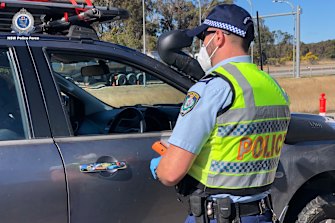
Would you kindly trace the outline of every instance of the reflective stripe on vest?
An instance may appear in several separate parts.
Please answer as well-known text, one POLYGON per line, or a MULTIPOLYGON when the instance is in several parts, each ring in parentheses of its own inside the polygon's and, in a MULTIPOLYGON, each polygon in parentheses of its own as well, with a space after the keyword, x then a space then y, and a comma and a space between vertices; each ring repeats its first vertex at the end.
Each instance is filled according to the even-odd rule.
POLYGON ((259 187, 271 184, 274 180, 276 170, 279 160, 281 150, 287 130, 290 117, 288 105, 284 92, 270 76, 257 69, 256 65, 245 63, 231 63, 218 68, 213 73, 217 75, 222 75, 232 83, 235 94, 232 105, 229 110, 218 116, 214 130, 190 169, 189 174, 207 187, 226 189, 238 189, 255 187, 259 187), (259 83, 251 78, 259 78, 259 83), (261 96, 266 91, 267 95, 261 96))
MULTIPOLYGON (((237 122, 241 120, 261 119, 278 118, 285 118, 290 116, 289 111, 287 105, 265 106, 256 107, 253 93, 251 90, 248 94, 243 91, 243 97, 246 104, 245 108, 240 109, 236 110, 227 110, 224 114, 217 118, 217 122, 220 123, 233 122, 237 122)), ((236 66, 227 63, 224 67, 225 70, 234 75, 239 85, 244 89, 251 87, 247 80, 243 75, 237 68, 236 66)), ((218 73, 214 72, 216 75, 222 75, 218 73)))
POLYGON ((241 120, 250 120, 254 118, 255 119, 269 119, 274 117, 283 118, 287 118, 290 114, 289 109, 288 111, 287 105, 279 105, 277 106, 266 106, 251 108, 244 108, 237 110, 239 111, 233 110, 229 110, 224 113, 225 114, 218 117, 217 118, 217 123, 237 122, 241 120))
POLYGON ((241 189, 241 187, 237 185, 248 185, 248 187, 260 187, 260 185, 263 185, 263 182, 273 181, 271 180, 274 179, 276 172, 274 169, 272 172, 264 173, 259 173, 251 175, 243 175, 241 176, 229 175, 223 177, 225 178, 210 174, 208 177, 208 179, 207 183, 210 185, 225 185, 224 189, 241 189))
MULTIPOLYGON (((230 64, 226 64, 225 66, 224 64, 224 69, 230 73, 231 74, 233 74, 238 83, 242 89, 247 89, 245 88, 251 87, 247 80, 246 79, 240 71, 234 66, 230 64)), ((247 92, 243 91, 243 97, 246 104, 246 107, 249 108, 255 107, 255 105, 254 96, 252 91, 247 92)), ((216 74, 220 75, 219 73, 215 72, 216 74)))
POLYGON ((278 132, 286 131, 288 123, 288 120, 265 120, 267 121, 262 121, 254 123, 242 123, 230 124, 218 127, 218 136, 224 137, 229 136, 241 136, 259 134, 278 132))
POLYGON ((261 160, 246 162, 236 163, 238 162, 230 162, 212 161, 210 169, 211 171, 221 173, 250 173, 264 171, 269 171, 277 167, 277 164, 279 160, 279 156, 275 158, 265 160, 261 160))

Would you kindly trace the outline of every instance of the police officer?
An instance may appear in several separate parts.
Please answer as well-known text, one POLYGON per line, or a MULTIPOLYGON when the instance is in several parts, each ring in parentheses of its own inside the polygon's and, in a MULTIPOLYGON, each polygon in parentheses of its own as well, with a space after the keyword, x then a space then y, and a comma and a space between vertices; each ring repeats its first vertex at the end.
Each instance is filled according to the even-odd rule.
POLYGON ((271 184, 273 183, 290 117, 288 97, 280 86, 266 73, 258 69, 256 65, 251 63, 248 51, 250 44, 254 38, 254 27, 252 18, 246 10, 234 4, 222 4, 215 7, 201 25, 191 30, 187 30, 187 35, 197 37, 203 40, 203 47, 199 50, 198 61, 207 74, 200 81, 190 88, 181 108, 179 117, 169 140, 169 146, 167 151, 162 157, 154 158, 150 166, 153 176, 166 186, 177 186, 189 196, 190 208, 191 213, 185 222, 272 222, 275 218, 269 197, 271 184))

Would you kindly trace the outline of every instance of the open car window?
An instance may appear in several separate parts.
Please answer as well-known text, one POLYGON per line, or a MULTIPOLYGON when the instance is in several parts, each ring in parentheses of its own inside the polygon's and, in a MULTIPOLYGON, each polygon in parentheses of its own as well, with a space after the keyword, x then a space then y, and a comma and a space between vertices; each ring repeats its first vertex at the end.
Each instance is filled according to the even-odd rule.
POLYGON ((184 94, 172 87, 153 76, 133 66, 118 62, 110 58, 100 58, 56 53, 52 53, 50 58, 53 72, 59 74, 69 81, 74 83, 87 92, 103 102, 113 107, 141 105, 170 104, 181 104, 184 98, 184 94))
POLYGON ((50 65, 63 101, 63 106, 68 115, 74 135, 90 135, 120 133, 141 133, 159 131, 172 130, 179 114, 180 107, 184 99, 185 94, 157 78, 153 73, 151 74, 143 72, 140 65, 117 61, 112 58, 85 55, 66 52, 50 52, 48 56, 50 65))

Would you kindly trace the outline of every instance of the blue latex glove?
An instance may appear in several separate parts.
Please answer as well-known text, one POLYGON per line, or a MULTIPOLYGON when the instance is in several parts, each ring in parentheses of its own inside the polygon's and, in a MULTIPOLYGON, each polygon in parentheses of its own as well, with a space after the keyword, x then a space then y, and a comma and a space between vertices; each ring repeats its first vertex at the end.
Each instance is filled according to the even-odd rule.
POLYGON ((154 178, 155 179, 157 179, 157 176, 155 171, 157 168, 160 161, 162 157, 160 156, 161 157, 153 158, 150 163, 150 168, 152 175, 154 178))

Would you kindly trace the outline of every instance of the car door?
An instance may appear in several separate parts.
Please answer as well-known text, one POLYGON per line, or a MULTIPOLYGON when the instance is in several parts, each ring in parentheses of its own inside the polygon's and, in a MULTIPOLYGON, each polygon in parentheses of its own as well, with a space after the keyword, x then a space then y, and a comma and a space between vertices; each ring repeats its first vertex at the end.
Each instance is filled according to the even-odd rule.
POLYGON ((47 116, 46 110, 44 106, 34 66, 30 57, 25 41, 15 41, 8 37, 0 37, 0 142, 0 207, 1 205, 0 214, 1 222, 25 222, 30 223, 59 222, 68 222, 67 205, 68 200, 67 195, 67 190, 63 165, 59 151, 53 141, 47 116))
MULTIPOLYGON (((173 71, 149 58, 142 56, 135 51, 120 47, 101 43, 81 41, 55 41, 42 40, 29 43, 35 58, 42 58, 36 55, 45 55, 44 61, 38 61, 38 65, 48 61, 53 74, 39 72, 43 90, 46 96, 46 103, 50 118, 58 119, 57 123, 50 120, 52 130, 56 129, 58 125, 69 126, 72 132, 60 131, 54 135, 54 139, 64 159, 69 188, 71 222, 157 222, 180 222, 184 220, 187 213, 187 205, 178 201, 173 187, 166 187, 152 178, 149 167, 151 158, 159 156, 150 147, 156 141, 169 136, 172 131, 155 131, 140 133, 127 133, 117 134, 104 132, 104 128, 97 128, 100 134, 94 131, 95 126, 86 120, 86 128, 76 130, 75 124, 70 119, 80 117, 72 117, 64 112, 68 98, 64 96, 59 83, 52 86, 52 81, 57 82, 57 73, 73 69, 84 64, 91 68, 99 65, 89 65, 93 62, 89 61, 74 65, 69 64, 78 57, 97 57, 114 59, 122 64, 127 64, 128 76, 130 75, 131 67, 135 67, 148 74, 147 79, 151 74, 166 75, 159 78, 185 92, 190 83, 181 77, 173 78, 173 71), (84 167, 90 170, 87 165, 113 163, 113 170, 97 172, 91 171, 84 172, 80 169, 84 167), (69 65, 51 63, 51 60, 57 61, 58 59, 69 65), (86 135, 79 135, 80 131, 88 131, 86 135), (45 46, 43 52, 39 46, 45 46), (50 59, 52 53, 55 59, 50 59), (65 118, 56 118, 65 116, 65 118)), ((89 107, 82 107, 83 110, 94 110, 96 106, 103 106, 103 102, 98 105, 95 100, 89 98, 89 107)), ((68 78, 74 83, 80 82, 84 89, 86 82, 74 74, 68 78)), ((119 109, 106 110, 109 115, 120 110, 128 110, 128 108, 120 106, 119 109)), ((112 61, 109 65, 110 69, 117 69, 118 65, 112 61)), ((76 91, 75 87, 70 88, 69 96, 76 91)), ((98 117, 101 122, 108 114, 98 117)), ((140 95, 135 92, 130 97, 139 97, 140 95)), ((113 89, 111 80, 109 89, 113 89)), ((122 120, 126 123, 131 120, 122 120)), ((85 73, 81 67, 81 73, 85 73)), ((178 108, 176 115, 180 112, 178 108)), ((98 86, 96 82, 94 86, 98 86)))

